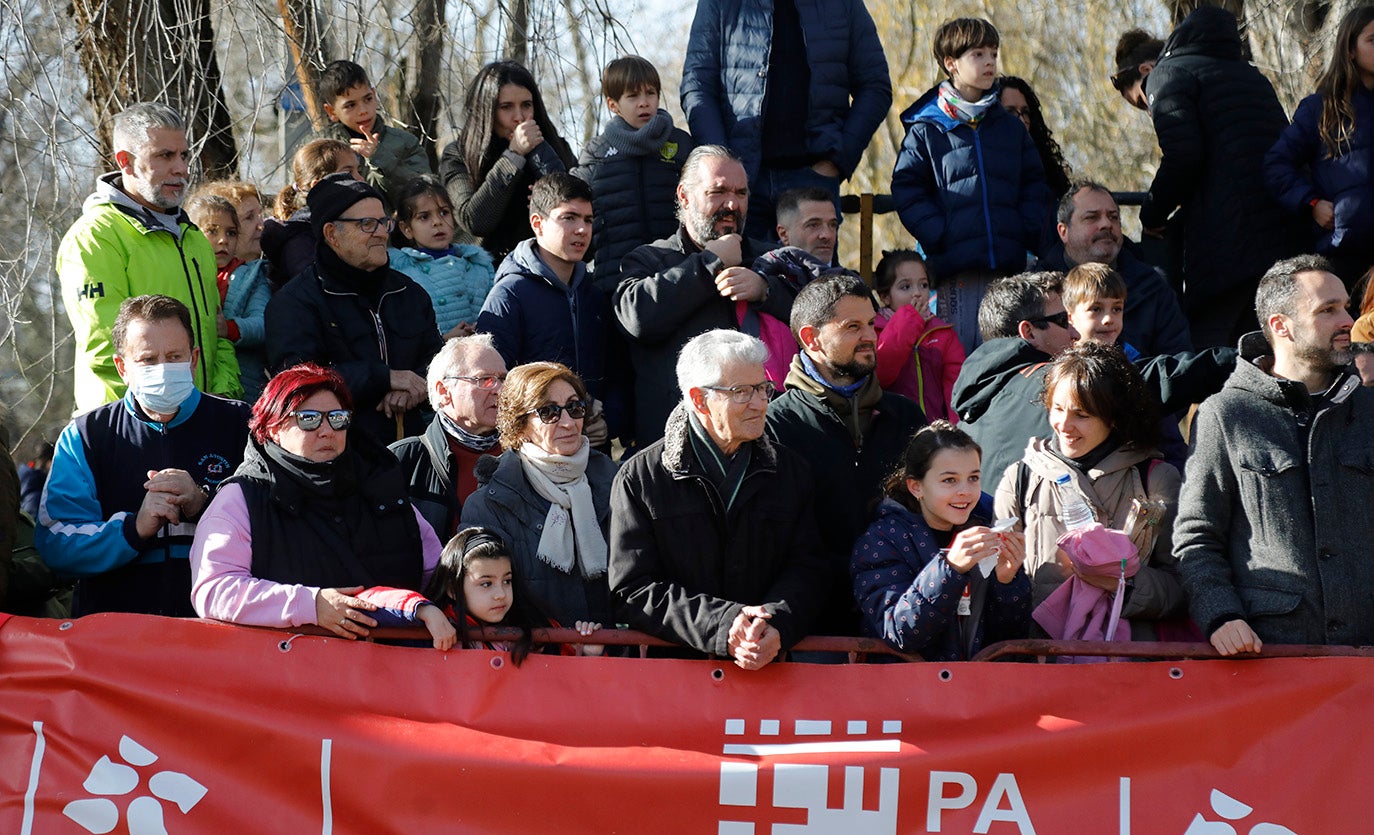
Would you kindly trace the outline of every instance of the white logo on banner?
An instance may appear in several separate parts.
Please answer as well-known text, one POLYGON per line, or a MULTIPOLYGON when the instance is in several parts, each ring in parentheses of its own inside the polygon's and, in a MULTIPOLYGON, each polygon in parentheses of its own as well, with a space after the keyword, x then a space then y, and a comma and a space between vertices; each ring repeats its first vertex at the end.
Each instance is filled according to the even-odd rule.
MULTIPOLYGON (((1263 822, 1252 825, 1248 830, 1241 829, 1224 822, 1207 820, 1202 813, 1197 813, 1184 835, 1251 835, 1298 835, 1295 831, 1278 824, 1263 822)), ((1210 797, 1212 809, 1217 815, 1228 820, 1238 822, 1251 814, 1254 808, 1233 798, 1217 789, 1213 789, 1210 797)))
MULTIPOLYGON (((99 835, 113 831, 119 824, 119 807, 108 797, 129 795, 140 787, 140 775, 136 768, 151 766, 159 757, 128 736, 123 736, 119 743, 119 757, 124 762, 116 762, 108 756, 102 756, 93 766, 82 786, 87 792, 98 797, 72 801, 63 809, 63 814, 90 832, 99 835)), ((135 797, 127 804, 126 821, 129 835, 165 835, 163 800, 175 804, 183 814, 189 813, 207 793, 206 787, 183 773, 165 770, 154 773, 148 781, 147 790, 152 794, 135 797)))
MULTIPOLYGON (((863 809, 864 780, 874 771, 860 766, 844 766, 843 801, 839 809, 827 806, 830 766, 822 764, 779 763, 772 766, 773 786, 772 809, 805 809, 806 823, 773 823, 769 831, 774 835, 817 835, 821 833, 844 833, 848 835, 897 835, 899 768, 877 768, 879 788, 877 810, 863 809)), ((727 741, 723 746, 724 755, 756 757, 868 753, 899 753, 901 721, 883 721, 881 733, 891 738, 868 738, 868 722, 859 720, 846 722, 844 733, 832 733, 831 721, 795 720, 792 733, 799 738, 815 738, 790 743, 727 741)), ((758 783, 760 763, 734 760, 720 763, 720 806, 758 808, 758 783)), ((755 823, 733 819, 721 819, 717 835, 755 835, 755 823)), ((781 720, 767 719, 758 722, 758 739, 779 737, 781 720)), ((744 737, 746 730, 745 719, 730 719, 725 721, 725 737, 744 737)), ((743 814, 722 809, 722 818, 743 818, 743 814)))

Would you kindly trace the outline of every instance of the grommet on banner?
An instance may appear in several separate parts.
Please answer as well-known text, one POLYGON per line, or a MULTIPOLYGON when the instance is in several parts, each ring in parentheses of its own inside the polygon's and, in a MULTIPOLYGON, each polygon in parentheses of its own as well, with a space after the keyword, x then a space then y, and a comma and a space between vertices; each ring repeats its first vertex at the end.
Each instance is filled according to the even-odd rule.
POLYGON ((1177 667, 1172 667, 1169 672, 1169 676, 1173 679, 1177 680, 1183 678, 1183 672, 1181 668, 1177 667))
POLYGON ((494 656, 489 663, 493 670, 499 670, 503 668, 505 662, 503 657, 499 656, 494 656))
POLYGON ((59 625, 59 630, 64 631, 68 630, 72 628, 74 624, 70 621, 66 621, 59 625))
POLYGON ((938 674, 939 681, 946 682, 951 681, 953 677, 952 671, 948 669, 941 669, 938 674))
POLYGON ((711 676, 715 681, 719 682, 724 680, 725 676, 724 670, 720 668, 712 669, 711 676))
POLYGON ((298 633, 292 635, 288 638, 279 642, 278 646, 279 650, 285 653, 291 651, 291 643, 298 638, 302 637, 302 633, 298 633))

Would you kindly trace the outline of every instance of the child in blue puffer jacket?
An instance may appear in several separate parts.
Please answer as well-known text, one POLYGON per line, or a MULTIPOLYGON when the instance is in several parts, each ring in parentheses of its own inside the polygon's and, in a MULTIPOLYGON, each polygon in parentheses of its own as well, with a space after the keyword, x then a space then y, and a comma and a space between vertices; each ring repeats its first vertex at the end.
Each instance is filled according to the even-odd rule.
POLYGON ((1000 107, 997 60, 1000 39, 997 30, 986 20, 963 18, 943 23, 935 35, 933 53, 948 78, 920 98, 900 117, 908 129, 894 169, 891 193, 904 226, 916 238, 934 274, 942 278, 937 288, 937 314, 951 325, 968 352, 981 344, 976 312, 988 285, 996 278, 1025 270, 1027 251, 1038 252, 1049 231, 1053 201, 1034 142, 1018 117, 1000 107))
POLYGON ((446 190, 434 175, 420 175, 406 182, 397 193, 396 227, 393 237, 394 247, 389 250, 391 268, 405 274, 426 290, 433 303, 437 325, 445 340, 473 333, 477 316, 494 282, 495 268, 490 256, 481 246, 453 243, 455 226, 453 207, 446 190))

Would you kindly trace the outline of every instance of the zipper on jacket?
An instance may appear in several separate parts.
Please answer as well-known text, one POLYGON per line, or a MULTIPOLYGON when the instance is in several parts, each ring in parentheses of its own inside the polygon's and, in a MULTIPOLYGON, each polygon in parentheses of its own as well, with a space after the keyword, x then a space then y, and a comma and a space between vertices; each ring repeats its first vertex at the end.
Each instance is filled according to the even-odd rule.
MULTIPOLYGON (((185 253, 182 240, 177 235, 173 234, 174 243, 177 248, 183 269, 183 273, 188 285, 189 297, 192 302, 190 306, 196 335, 196 347, 201 348, 200 355, 201 371, 204 382, 204 392, 210 392, 212 383, 208 362, 208 353, 204 340, 200 312, 202 306, 209 310, 202 285, 201 289, 199 306, 196 301, 195 282, 187 266, 185 253)), ((195 266, 195 275, 199 276, 199 265, 196 259, 192 258, 192 262, 195 266)))
POLYGON ((989 269, 993 270, 997 268, 995 252, 995 247, 988 200, 988 183, 985 171, 978 128, 973 128, 974 145, 979 177, 979 180, 988 246, 988 259, 989 269))

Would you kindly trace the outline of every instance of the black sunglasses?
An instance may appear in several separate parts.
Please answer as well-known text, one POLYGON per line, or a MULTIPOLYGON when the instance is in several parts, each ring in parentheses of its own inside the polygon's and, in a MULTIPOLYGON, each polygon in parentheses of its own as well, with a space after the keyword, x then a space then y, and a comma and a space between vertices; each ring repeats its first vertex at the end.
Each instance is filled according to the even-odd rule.
POLYGON ((1070 323, 1069 314, 1065 311, 1061 311, 1055 314, 1033 317, 1026 320, 1033 325, 1046 324, 1052 324, 1062 328, 1068 328, 1070 323))
POLYGON ((325 412, 317 410, 297 410, 290 413, 295 419, 298 428, 304 431, 316 431, 326 419, 333 430, 338 431, 346 429, 351 425, 352 411, 345 409, 338 409, 325 412))
POLYGON ((1137 67, 1127 67, 1120 70, 1109 78, 1112 85, 1117 92, 1123 92, 1132 86, 1142 77, 1137 67))
POLYGON ((584 418, 587 410, 587 404, 580 400, 574 399, 563 405, 551 403, 542 406, 527 413, 535 415, 545 424, 554 424, 560 419, 561 412, 566 411, 569 417, 574 420, 580 420, 584 418))

